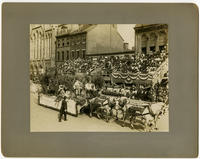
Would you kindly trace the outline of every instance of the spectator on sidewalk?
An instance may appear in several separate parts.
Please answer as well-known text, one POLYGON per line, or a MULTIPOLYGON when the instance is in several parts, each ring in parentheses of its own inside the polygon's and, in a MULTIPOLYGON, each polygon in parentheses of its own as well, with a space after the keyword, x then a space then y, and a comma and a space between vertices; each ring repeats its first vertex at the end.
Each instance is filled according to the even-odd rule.
POLYGON ((65 95, 61 105, 59 116, 59 121, 60 123, 63 115, 64 115, 64 121, 68 120, 67 119, 67 105, 66 98, 67 98, 65 95))

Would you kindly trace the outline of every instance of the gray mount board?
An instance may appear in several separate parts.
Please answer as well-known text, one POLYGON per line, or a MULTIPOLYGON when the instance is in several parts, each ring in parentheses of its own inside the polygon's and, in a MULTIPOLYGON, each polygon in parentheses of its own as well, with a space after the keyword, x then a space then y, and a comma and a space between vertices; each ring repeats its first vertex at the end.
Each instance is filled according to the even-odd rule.
POLYGON ((151 3, 119 4, 105 4, 57 3, 3 3, 2 10, 2 102, 1 127, 2 141, 1 146, 3 155, 7 157, 197 157, 198 153, 198 13, 198 7, 193 4, 155 4, 151 3), (47 132, 37 133, 30 133, 30 109, 29 76, 29 24, 51 24, 116 24, 145 24, 164 23, 169 25, 169 93, 169 105, 170 109, 169 116, 169 133, 97 133, 55 132, 51 133, 47 132))

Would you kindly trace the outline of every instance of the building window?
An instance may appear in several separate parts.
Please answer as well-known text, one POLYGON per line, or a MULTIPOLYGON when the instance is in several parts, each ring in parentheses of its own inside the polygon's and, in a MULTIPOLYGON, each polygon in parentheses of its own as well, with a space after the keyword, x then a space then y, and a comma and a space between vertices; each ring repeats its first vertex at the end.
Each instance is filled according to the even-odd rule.
POLYGON ((74 59, 75 55, 74 56, 74 51, 72 51, 71 54, 72 59, 74 59))
POLYGON ((59 53, 55 52, 55 59, 57 62, 57 54, 59 53))
POLYGON ((155 46, 151 46, 150 49, 151 52, 155 52, 155 46))
POLYGON ((70 52, 70 61, 72 58, 72 52, 70 52))
POLYGON ((161 52, 165 49, 164 46, 165 45, 160 45, 159 48, 160 53, 161 52))
POLYGON ((69 40, 67 43, 67 46, 69 46, 70 42, 69 44, 69 40))
POLYGON ((82 50, 82 56, 85 60, 86 53, 86 50, 82 50))
POLYGON ((86 37, 84 35, 82 38, 82 44, 85 44, 86 42, 86 37))
POLYGON ((58 40, 58 47, 60 47, 60 40, 58 40))
POLYGON ((69 60, 69 51, 67 51, 66 59, 69 60))
POLYGON ((146 46, 147 48, 147 44, 148 38, 144 33, 141 38, 143 39, 141 39, 142 53, 146 53, 147 51, 146 46))
POLYGON ((57 52, 57 61, 61 60, 60 59, 60 54, 61 53, 57 52))
POLYGON ((77 53, 76 56, 76 58, 79 58, 80 56, 79 51, 75 52, 77 53))
POLYGON ((83 57, 83 52, 80 51, 79 57, 82 59, 83 57))
POLYGON ((62 52, 62 61, 64 61, 64 52, 62 52))
POLYGON ((147 52, 147 51, 146 47, 142 47, 142 53, 146 54, 147 52))

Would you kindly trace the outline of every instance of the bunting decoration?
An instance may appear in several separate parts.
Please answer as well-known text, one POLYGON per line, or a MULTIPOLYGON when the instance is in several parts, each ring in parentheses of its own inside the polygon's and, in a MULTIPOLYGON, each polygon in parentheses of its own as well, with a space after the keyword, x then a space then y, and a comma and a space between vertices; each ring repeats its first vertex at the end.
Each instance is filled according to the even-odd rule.
POLYGON ((138 81, 146 83, 152 83, 153 85, 158 82, 162 82, 161 81, 168 69, 168 59, 166 59, 163 63, 155 72, 143 73, 139 72, 135 73, 129 73, 115 72, 111 74, 112 81, 117 82, 123 82, 128 84, 137 83, 138 81))

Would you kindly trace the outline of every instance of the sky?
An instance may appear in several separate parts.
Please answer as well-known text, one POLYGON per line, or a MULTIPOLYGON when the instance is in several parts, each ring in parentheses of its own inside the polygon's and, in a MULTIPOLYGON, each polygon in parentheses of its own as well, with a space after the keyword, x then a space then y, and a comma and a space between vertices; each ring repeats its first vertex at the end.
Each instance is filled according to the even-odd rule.
POLYGON ((136 24, 117 24, 118 28, 118 30, 120 34, 124 40, 124 42, 130 43, 129 44, 129 49, 131 49, 134 45, 135 35, 134 28, 136 24))

